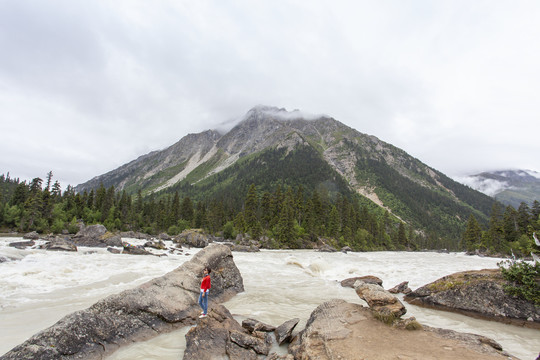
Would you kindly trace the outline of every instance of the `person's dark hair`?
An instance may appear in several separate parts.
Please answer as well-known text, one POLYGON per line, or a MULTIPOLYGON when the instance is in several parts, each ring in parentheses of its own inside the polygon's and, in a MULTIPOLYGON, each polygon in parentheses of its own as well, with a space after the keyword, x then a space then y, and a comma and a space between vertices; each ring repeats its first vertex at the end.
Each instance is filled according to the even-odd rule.
POLYGON ((207 270, 208 274, 212 273, 211 272, 211 268, 207 266, 207 267, 204 268, 207 270))

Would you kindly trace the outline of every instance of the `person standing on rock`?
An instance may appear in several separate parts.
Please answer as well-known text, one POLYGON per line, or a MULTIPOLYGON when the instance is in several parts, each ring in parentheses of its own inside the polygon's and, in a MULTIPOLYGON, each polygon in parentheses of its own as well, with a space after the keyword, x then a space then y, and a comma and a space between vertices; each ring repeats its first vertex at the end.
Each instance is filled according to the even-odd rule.
POLYGON ((211 288, 211 283, 210 276, 211 270, 208 266, 204 268, 204 273, 200 288, 200 294, 198 302, 202 309, 201 316, 200 314, 199 318, 203 318, 207 316, 208 302, 209 289, 211 288))

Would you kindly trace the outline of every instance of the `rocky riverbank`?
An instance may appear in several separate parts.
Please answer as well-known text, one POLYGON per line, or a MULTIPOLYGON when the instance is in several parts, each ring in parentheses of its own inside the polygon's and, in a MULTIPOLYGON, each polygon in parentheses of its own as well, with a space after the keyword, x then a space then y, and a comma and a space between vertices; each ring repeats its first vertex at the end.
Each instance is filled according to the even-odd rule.
POLYGON ((540 329, 540 306, 519 298, 508 295, 504 292, 503 286, 505 281, 499 269, 488 269, 486 270, 460 272, 446 276, 419 288, 405 296, 405 301, 415 305, 460 313, 470 316, 540 329))
POLYGON ((239 324, 224 306, 220 305, 212 307, 207 318, 201 320, 186 335, 186 348, 184 359, 196 360, 211 359, 268 359, 272 360, 315 359, 449 359, 481 360, 486 359, 517 359, 504 351, 500 345, 491 339, 482 336, 423 326, 413 318, 405 319, 400 318, 407 312, 400 301, 379 285, 366 283, 360 280, 355 283, 354 287, 359 296, 368 303, 369 307, 336 299, 323 303, 313 311, 304 329, 292 336, 299 319, 292 319, 278 326, 264 324, 254 319, 248 319, 239 324), (287 354, 277 353, 271 350, 285 342, 290 342, 287 354))
POLYGON ((200 280, 204 266, 209 266, 213 269, 212 276, 212 295, 215 302, 225 301, 237 293, 243 291, 243 280, 233 260, 231 250, 225 245, 213 244, 200 251, 192 259, 176 269, 161 277, 152 280, 135 288, 108 297, 96 303, 87 309, 73 313, 65 317, 52 326, 36 334, 4 355, 0 359, 101 359, 103 355, 111 352, 124 344, 149 338, 180 327, 193 324, 198 317, 200 309, 197 304, 200 280))

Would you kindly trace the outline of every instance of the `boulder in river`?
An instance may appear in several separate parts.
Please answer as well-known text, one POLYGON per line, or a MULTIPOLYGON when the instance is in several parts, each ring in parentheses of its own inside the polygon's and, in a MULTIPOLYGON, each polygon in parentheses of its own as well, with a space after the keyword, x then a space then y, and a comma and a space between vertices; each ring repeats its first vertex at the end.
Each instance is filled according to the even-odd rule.
POLYGON ((23 239, 30 240, 38 240, 40 238, 39 234, 35 231, 34 231, 24 234, 23 239))
POLYGON ((393 295, 380 286, 375 284, 368 284, 358 280, 355 286, 355 290, 359 297, 367 302, 368 305, 378 316, 387 321, 392 321, 399 318, 406 313, 406 308, 397 297, 393 295))
POLYGON ((123 248, 122 253, 124 254, 137 255, 151 255, 153 254, 146 250, 145 251, 144 247, 131 244, 123 242, 123 248))
POLYGON ((46 250, 55 251, 70 251, 75 252, 78 250, 77 247, 71 240, 59 237, 55 237, 57 238, 52 239, 43 245, 39 247, 46 250))
POLYGON ((408 294, 412 292, 412 291, 408 286, 409 281, 405 281, 401 283, 388 290, 390 293, 395 294, 399 293, 408 294))
POLYGON ((290 341, 294 329, 297 325, 300 319, 299 318, 295 318, 290 320, 289 320, 277 327, 274 331, 274 332, 276 336, 276 340, 279 345, 281 345, 286 342, 290 341))
POLYGON ((174 241, 181 244, 185 244, 191 247, 202 248, 206 247, 213 239, 208 236, 202 229, 186 229, 174 239, 174 241))
POLYGON ((115 235, 107 231, 104 225, 98 224, 84 227, 76 234, 72 238, 74 243, 78 246, 97 247, 106 247, 111 246, 122 247, 122 242, 120 235, 115 235))
POLYGON ((363 283, 376 284, 382 286, 383 282, 381 279, 375 276, 371 275, 366 275, 368 276, 355 277, 346 279, 342 281, 341 282, 341 286, 344 287, 349 287, 354 288, 355 283, 359 280, 365 282, 363 283))
POLYGON ((446 276, 422 287, 405 296, 405 301, 415 305, 460 313, 470 316, 536 328, 540 328, 540 307, 526 300, 511 296, 505 293, 503 287, 505 281, 499 269, 486 269, 482 270, 461 272, 446 276))
POLYGON ((210 300, 211 307, 230 298, 237 293, 243 291, 243 282, 240 272, 234 263, 231 251, 227 246, 214 244, 202 250, 179 267, 163 276, 149 281, 133 289, 127 290, 99 301, 90 307, 66 316, 50 327, 36 334, 4 355, 1 360, 22 359, 74 359, 78 358, 93 359, 101 358, 117 349, 121 345, 150 338, 162 333, 195 323, 198 318, 200 309, 197 302, 201 277, 205 266, 212 267, 212 294, 210 300))
POLYGON ((516 358, 500 350, 501 346, 492 340, 479 335, 459 333, 449 330, 436 329, 425 326, 421 330, 411 331, 389 326, 375 319, 371 310, 358 304, 349 303, 343 300, 335 299, 322 304, 313 311, 305 327, 292 342, 289 347, 289 353, 293 355, 295 359, 316 359, 320 360, 341 359, 404 359, 475 360, 494 359, 507 360, 516 358))
POLYGON ((270 344, 265 340, 253 335, 239 324, 232 316, 230 312, 222 305, 218 305, 209 310, 207 317, 200 319, 196 327, 191 328, 186 335, 186 348, 184 352, 184 359, 194 360, 205 359, 259 359, 258 355, 269 355, 270 344))
POLYGON ((29 240, 27 241, 21 241, 9 243, 10 248, 11 247, 14 247, 18 249, 25 249, 26 247, 30 247, 35 245, 35 241, 33 240, 29 240))

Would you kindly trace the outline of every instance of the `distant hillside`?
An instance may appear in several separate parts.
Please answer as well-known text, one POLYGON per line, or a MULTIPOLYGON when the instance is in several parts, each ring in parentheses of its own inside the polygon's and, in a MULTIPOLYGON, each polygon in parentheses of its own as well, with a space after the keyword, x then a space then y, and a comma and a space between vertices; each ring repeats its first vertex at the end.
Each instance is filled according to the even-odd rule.
POLYGON ((74 190, 82 192, 98 188, 101 183, 106 187, 113 185, 118 190, 125 190, 132 195, 141 190, 143 195, 179 192, 180 196, 189 196, 196 200, 216 198, 227 199, 229 203, 241 206, 250 184, 256 184, 258 191, 273 191, 278 186, 303 186, 307 195, 318 189, 333 197, 339 195, 358 199, 363 203, 389 212, 415 229, 441 237, 459 239, 470 214, 474 214, 480 222, 486 222, 494 200, 487 196, 457 182, 409 155, 404 151, 372 136, 361 133, 328 116, 306 117, 298 111, 291 112, 273 107, 258 106, 250 110, 239 124, 225 134, 210 130, 197 134, 189 134, 165 150, 152 152, 116 169, 77 186, 74 190))
POLYGON ((499 201, 507 205, 511 205, 517 209, 522 202, 527 203, 530 207, 535 200, 540 201, 540 173, 528 170, 500 170, 502 171, 483 172, 479 174, 468 176, 457 180, 470 187, 493 197, 499 201))

